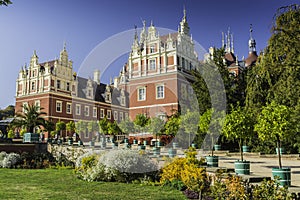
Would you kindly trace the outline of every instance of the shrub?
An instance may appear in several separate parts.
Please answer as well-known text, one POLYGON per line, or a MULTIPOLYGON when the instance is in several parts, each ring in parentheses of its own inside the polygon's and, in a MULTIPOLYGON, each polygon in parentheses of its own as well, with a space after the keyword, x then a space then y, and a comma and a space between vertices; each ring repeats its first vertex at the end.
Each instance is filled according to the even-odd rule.
POLYGON ((101 156, 99 161, 102 163, 106 166, 117 170, 121 172, 130 173, 142 173, 156 171, 158 170, 158 166, 151 160, 145 155, 141 154, 137 151, 123 149, 125 150, 112 150, 107 152, 102 156, 101 156))
POLYGON ((1 167, 2 166, 4 168, 15 168, 17 163, 20 161, 20 155, 15 153, 8 153, 10 154, 6 154, 6 155, 2 161, 1 167))
POLYGON ((158 169, 157 165, 144 155, 140 154, 138 151, 126 150, 113 150, 104 153, 94 152, 90 152, 78 158, 76 165, 75 171, 78 177, 88 181, 108 181, 127 182, 131 182, 135 180, 154 180, 158 169))
POLYGON ((19 168, 34 169, 47 168, 53 165, 55 165, 55 159, 52 154, 48 153, 33 153, 23 152, 20 157, 20 163, 19 161, 18 166, 19 168))
POLYGON ((252 191, 253 199, 263 199, 282 200, 287 200, 292 199, 289 193, 288 194, 288 189, 285 187, 280 187, 278 180, 267 180, 269 181, 264 180, 261 184, 254 187, 252 191))

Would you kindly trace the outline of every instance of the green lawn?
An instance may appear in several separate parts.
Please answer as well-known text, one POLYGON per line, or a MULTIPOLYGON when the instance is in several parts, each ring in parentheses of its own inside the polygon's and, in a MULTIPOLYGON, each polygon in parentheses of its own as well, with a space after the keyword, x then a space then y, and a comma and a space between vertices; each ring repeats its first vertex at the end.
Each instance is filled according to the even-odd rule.
POLYGON ((0 168, 0 199, 10 200, 11 199, 44 199, 56 199, 61 200, 65 199, 76 200, 85 200, 90 199, 94 200, 98 199, 121 200, 121 199, 128 200, 157 199, 161 200, 166 199, 186 199, 184 195, 179 191, 157 186, 142 186, 138 184, 111 183, 103 182, 88 182, 77 179, 72 170, 68 169, 40 169, 36 170, 18 169, 6 169, 0 168))

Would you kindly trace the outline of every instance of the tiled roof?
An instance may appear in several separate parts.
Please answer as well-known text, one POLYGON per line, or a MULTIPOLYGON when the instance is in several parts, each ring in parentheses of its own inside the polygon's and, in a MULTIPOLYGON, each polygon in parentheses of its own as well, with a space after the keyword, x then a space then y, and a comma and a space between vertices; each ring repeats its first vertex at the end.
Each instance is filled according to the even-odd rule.
POLYGON ((256 52, 250 52, 248 56, 245 60, 245 65, 246 67, 251 66, 256 62, 258 57, 256 52))

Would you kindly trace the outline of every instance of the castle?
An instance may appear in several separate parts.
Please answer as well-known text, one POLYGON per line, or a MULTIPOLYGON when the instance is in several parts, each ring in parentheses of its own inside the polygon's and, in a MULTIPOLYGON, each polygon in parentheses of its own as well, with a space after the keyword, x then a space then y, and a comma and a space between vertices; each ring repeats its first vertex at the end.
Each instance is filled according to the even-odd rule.
MULTIPOLYGON (((65 44, 61 51, 59 58, 54 60, 40 63, 35 51, 30 60, 30 65, 21 67, 16 83, 16 111, 21 111, 24 105, 34 104, 42 108, 46 114, 45 119, 55 122, 60 121, 76 121, 80 120, 89 121, 93 120, 95 121, 103 119, 105 117, 110 120, 119 122, 129 117, 132 121, 137 114, 144 114, 149 117, 157 117, 164 118, 172 114, 176 111, 180 110, 180 102, 191 103, 193 91, 191 84, 194 80, 191 70, 198 68, 200 63, 194 47, 194 43, 190 33, 190 28, 187 19, 185 9, 177 32, 160 36, 152 23, 147 29, 145 21, 139 36, 136 31, 130 53, 128 57, 128 61, 121 70, 119 76, 115 78, 113 82, 106 84, 100 82, 100 70, 95 70, 92 78, 79 77, 73 69, 73 63, 69 59, 65 44)), ((249 54, 248 58, 241 61, 234 55, 233 40, 232 36, 229 31, 226 35, 226 42, 223 35, 222 44, 226 52, 224 59, 230 72, 237 74, 245 68, 254 64, 257 58, 255 47, 256 44, 250 33, 249 48, 249 54)), ((90 140, 93 136, 87 132, 81 135, 82 140, 90 140)), ((209 53, 205 59, 210 59, 213 55, 213 48, 210 48, 209 53)))

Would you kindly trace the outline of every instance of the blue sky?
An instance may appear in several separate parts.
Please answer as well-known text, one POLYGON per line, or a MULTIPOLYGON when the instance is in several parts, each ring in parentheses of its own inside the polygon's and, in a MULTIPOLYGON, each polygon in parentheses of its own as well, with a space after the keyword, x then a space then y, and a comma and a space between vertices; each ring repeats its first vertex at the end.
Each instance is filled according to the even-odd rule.
MULTIPOLYGON (((0 109, 15 103, 15 83, 20 67, 29 62, 34 50, 36 50, 40 63, 58 57, 65 41, 69 57, 74 63, 74 69, 77 71, 86 57, 97 45, 111 36, 133 28, 135 24, 140 28, 144 19, 149 26, 151 19, 155 26, 176 30, 183 15, 183 6, 185 5, 187 12, 187 17, 194 40, 198 41, 206 50, 211 46, 221 47, 221 31, 226 32, 229 26, 234 35, 235 51, 239 57, 247 56, 248 48, 247 44, 249 37, 249 24, 253 24, 253 35, 256 40, 258 51, 264 49, 271 34, 270 32, 275 12, 279 7, 300 2, 296 0, 205 0, 147 0, 88 0, 84 1, 74 0, 53 0, 49 1, 33 0, 12 0, 13 4, 7 7, 0 7, 0 89, 0 109)), ((119 62, 114 63, 117 73, 119 70, 124 59, 119 62)), ((101 79, 106 82, 109 76, 105 76, 101 79)))

